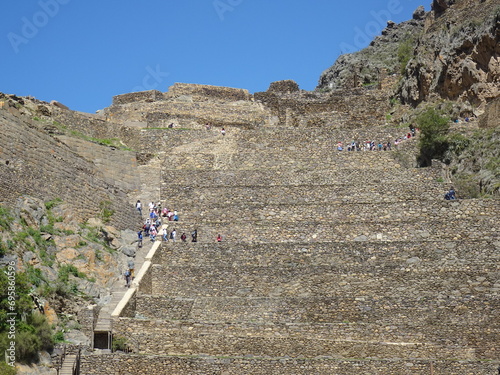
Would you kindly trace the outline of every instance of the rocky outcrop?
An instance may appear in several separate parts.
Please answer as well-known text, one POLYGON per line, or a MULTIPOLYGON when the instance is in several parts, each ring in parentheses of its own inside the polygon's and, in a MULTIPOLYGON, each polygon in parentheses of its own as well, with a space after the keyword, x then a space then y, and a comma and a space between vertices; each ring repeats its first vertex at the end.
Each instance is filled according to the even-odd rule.
POLYGON ((382 80, 381 73, 384 71, 391 74, 400 72, 398 57, 398 50, 400 43, 408 39, 409 37, 418 35, 424 27, 425 10, 421 6, 414 12, 413 19, 399 24, 389 21, 387 23, 387 27, 382 31, 381 35, 375 37, 369 46, 357 52, 345 54, 341 55, 333 65, 321 74, 317 88, 321 90, 338 88, 355 87, 372 83, 378 82, 382 80))
POLYGON ((433 0, 432 11, 426 14, 422 6, 415 10, 412 20, 398 24, 389 21, 386 28, 371 42, 370 46, 357 52, 341 55, 333 66, 322 73, 317 89, 328 89, 354 87, 382 81, 384 77, 384 70, 389 74, 403 75, 395 95, 404 104, 415 106, 425 101, 446 100, 458 101, 474 107, 476 114, 482 113, 486 103, 500 95, 500 7, 497 0, 474 1, 470 0, 433 0), (400 50, 406 45, 408 51, 400 50))
POLYGON ((485 113, 481 116, 479 124, 479 128, 494 128, 500 126, 500 98, 497 99, 488 104, 486 108, 485 113))
POLYGON ((448 7, 454 3, 455 3, 455 0, 433 0, 432 7, 432 9, 436 15, 439 15, 443 13, 448 7))
POLYGON ((482 112, 486 103, 500 94, 499 86, 500 78, 500 9, 497 1, 474 2, 465 0, 456 2, 435 0, 433 6, 433 14, 427 19, 424 33, 418 40, 412 58, 407 65, 397 94, 403 103, 415 106, 424 101, 443 99, 470 103, 478 109, 478 113, 482 112))

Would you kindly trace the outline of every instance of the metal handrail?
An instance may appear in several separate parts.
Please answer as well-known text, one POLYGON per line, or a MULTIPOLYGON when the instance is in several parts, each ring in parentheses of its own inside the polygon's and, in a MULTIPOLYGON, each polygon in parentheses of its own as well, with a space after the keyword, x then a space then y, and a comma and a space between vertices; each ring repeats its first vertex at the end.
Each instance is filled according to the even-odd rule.
POLYGON ((58 362, 59 362, 56 369, 57 373, 57 375, 59 375, 59 372, 63 365, 66 355, 66 345, 64 345, 63 350, 63 352, 58 362))
POLYGON ((79 344, 79 346, 75 361, 73 365, 72 374, 75 375, 80 375, 80 367, 81 351, 81 347, 79 344))

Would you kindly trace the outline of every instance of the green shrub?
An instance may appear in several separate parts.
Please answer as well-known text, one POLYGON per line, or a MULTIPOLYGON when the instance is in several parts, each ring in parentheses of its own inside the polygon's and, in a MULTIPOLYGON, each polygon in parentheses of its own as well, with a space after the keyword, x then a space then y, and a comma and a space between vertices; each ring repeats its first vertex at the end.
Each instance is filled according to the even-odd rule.
POLYGON ((415 41, 411 35, 407 34, 403 40, 400 43, 398 47, 398 59, 400 66, 400 72, 402 75, 405 73, 406 67, 410 59, 412 58, 414 49, 415 41))
POLYGON ((127 343, 127 339, 124 337, 116 335, 114 335, 112 339, 112 350, 113 352, 118 351, 125 351, 128 347, 127 343))
POLYGON ((1 239, 0 241, 0 257, 3 257, 7 252, 7 247, 6 243, 4 243, 1 239))
MULTIPOLYGON (((37 361, 39 351, 44 350, 50 351, 53 347, 52 329, 46 320, 45 316, 33 310, 34 305, 30 293, 33 285, 39 284, 44 280, 40 272, 32 267, 25 272, 19 272, 15 274, 15 287, 16 293, 15 316, 16 338, 16 360, 20 362, 29 363, 37 361)), ((9 269, 0 270, 0 352, 2 353, 7 349, 10 342, 8 335, 10 324, 7 323, 8 314, 11 310, 8 301, 9 282, 8 275, 9 269)))
POLYGON ((60 267, 58 271, 58 280, 61 282, 65 283, 69 281, 69 275, 72 275, 79 278, 86 278, 86 275, 83 273, 78 271, 78 269, 73 265, 69 265, 65 264, 61 266, 60 267))
POLYGON ((476 176, 474 175, 464 173, 460 173, 453 176, 453 181, 454 187, 457 193, 460 198, 476 198, 480 197, 480 192, 481 194, 479 183, 476 176))
POLYGON ((419 155, 418 160, 421 167, 430 166, 432 159, 442 159, 449 146, 449 139, 446 137, 449 129, 449 119, 443 116, 433 108, 429 108, 424 112, 417 116, 416 121, 421 133, 419 144, 419 155))
POLYGON ((56 343, 60 343, 64 342, 64 333, 61 331, 57 331, 53 336, 53 341, 56 343))
POLYGON ((1 206, 0 207, 0 231, 5 230, 9 230, 11 225, 14 220, 7 209, 1 206))
POLYGON ((1 362, 0 360, 0 374, 5 375, 16 375, 17 373, 17 372, 16 368, 11 366, 4 362, 1 362))
POLYGON ((35 268, 31 265, 28 265, 26 271, 29 283, 35 286, 40 286, 44 283, 48 283, 47 282, 40 269, 39 268, 35 268))
POLYGON ((27 232, 39 247, 44 247, 45 243, 44 239, 41 237, 41 233, 40 230, 38 230, 32 227, 28 227, 26 232, 27 232))
POLYGON ((58 205, 62 202, 62 199, 58 198, 56 198, 47 202, 45 202, 45 206, 47 210, 51 210, 54 207, 58 205))
POLYGON ((112 205, 111 201, 101 201, 99 204, 100 212, 100 216, 102 220, 104 223, 108 223, 111 219, 111 218, 115 211, 111 209, 111 205, 112 205))
POLYGON ((448 137, 448 152, 457 155, 457 156, 461 154, 470 144, 470 139, 461 134, 457 133, 453 134, 448 137))

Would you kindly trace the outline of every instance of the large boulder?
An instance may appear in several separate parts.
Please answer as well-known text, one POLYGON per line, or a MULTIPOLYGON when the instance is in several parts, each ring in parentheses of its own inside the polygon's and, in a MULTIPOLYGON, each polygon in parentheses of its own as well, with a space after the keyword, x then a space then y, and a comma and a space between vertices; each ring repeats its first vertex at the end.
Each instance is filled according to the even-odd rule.
POLYGON ((40 228, 41 223, 43 218, 46 217, 47 213, 44 202, 37 198, 25 196, 18 199, 15 210, 17 215, 23 220, 25 221, 27 225, 31 227, 40 228))
POLYGON ((127 256, 130 257, 135 257, 136 253, 136 246, 134 245, 126 245, 122 247, 121 248, 121 252, 127 256))
POLYGON ((431 5, 432 9, 437 17, 440 15, 444 12, 452 5, 455 3, 455 0, 433 0, 433 2, 431 5))
POLYGON ((422 20, 425 18, 425 14, 426 14, 424 6, 420 5, 413 13, 413 14, 412 18, 415 20, 422 20))
POLYGON ((479 123, 479 127, 484 128, 495 128, 500 126, 500 97, 495 100, 489 103, 486 108, 485 112, 480 118, 479 123))

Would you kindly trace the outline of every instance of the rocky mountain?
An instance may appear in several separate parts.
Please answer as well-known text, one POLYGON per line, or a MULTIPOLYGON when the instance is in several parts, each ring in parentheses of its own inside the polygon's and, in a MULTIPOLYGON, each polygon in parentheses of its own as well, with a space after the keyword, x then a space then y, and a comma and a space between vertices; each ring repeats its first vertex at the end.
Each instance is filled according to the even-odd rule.
POLYGON ((414 44, 416 37, 423 31, 426 14, 423 5, 415 10, 412 20, 407 21, 397 24, 392 21, 387 21, 387 27, 382 31, 381 35, 375 37, 371 42, 369 46, 359 51, 342 55, 335 61, 334 65, 323 72, 320 77, 317 89, 322 91, 336 89, 357 87, 363 85, 368 85, 376 83, 383 79, 380 74, 398 74, 400 71, 400 63, 398 59, 398 50, 403 43, 409 43, 414 44))
POLYGON ((423 33, 416 41, 412 56, 407 65, 400 85, 397 90, 397 95, 403 103, 416 105, 424 101, 433 101, 439 99, 458 101, 468 103, 480 113, 487 102, 497 97, 500 93, 500 2, 496 0, 472 1, 468 0, 449 2, 435 0, 433 10, 426 18, 423 33))
POLYGON ((358 52, 340 56, 338 60, 320 76, 317 90, 325 90, 372 83, 380 80, 379 70, 385 69, 387 73, 402 74, 394 95, 404 104, 415 106, 424 101, 449 100, 458 101, 471 106, 470 111, 479 114, 484 110, 485 104, 499 95, 500 71, 500 2, 496 0, 452 0, 434 0, 430 12, 424 13, 422 6, 414 12, 412 20, 397 24, 389 21, 387 27, 371 42, 370 46, 358 52))

